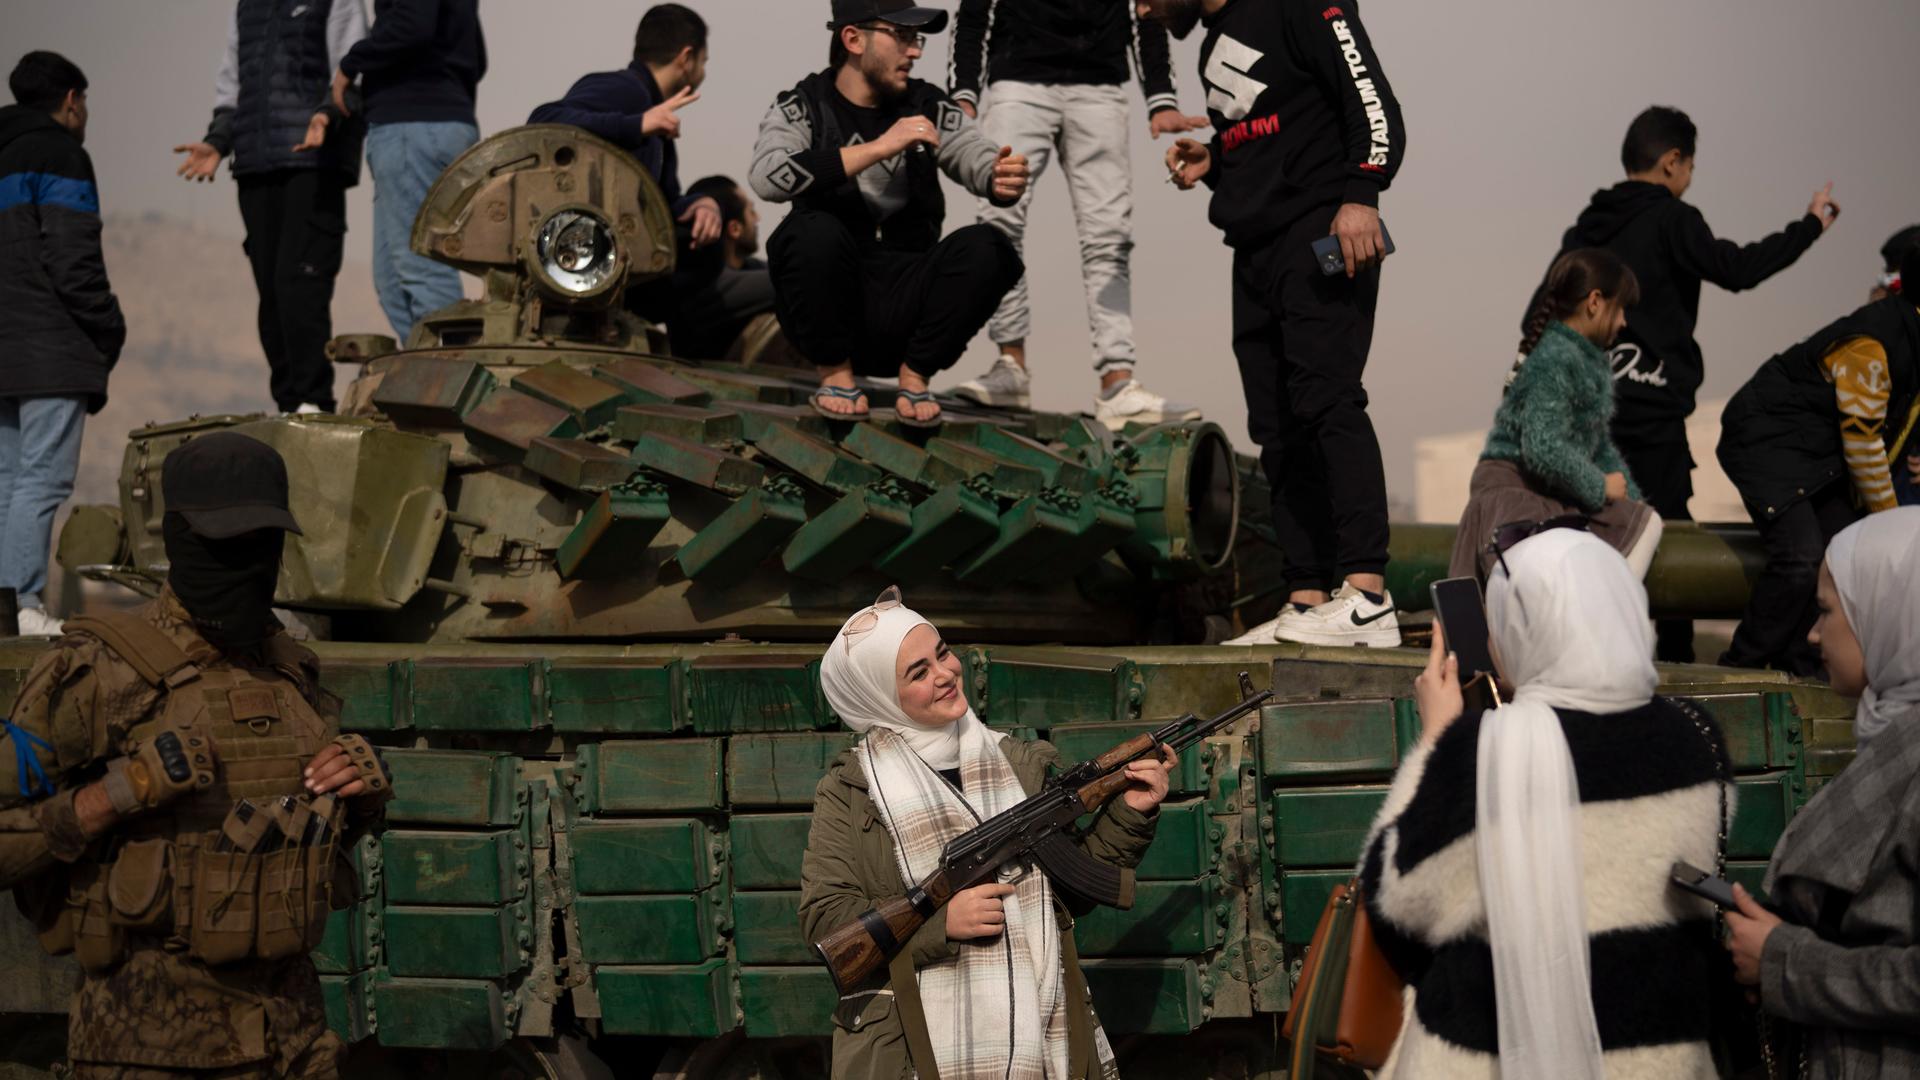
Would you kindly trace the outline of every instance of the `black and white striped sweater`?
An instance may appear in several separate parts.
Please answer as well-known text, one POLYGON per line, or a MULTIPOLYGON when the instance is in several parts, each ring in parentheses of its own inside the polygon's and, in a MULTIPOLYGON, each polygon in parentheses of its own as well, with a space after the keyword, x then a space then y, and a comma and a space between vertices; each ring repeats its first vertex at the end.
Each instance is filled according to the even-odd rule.
MULTIPOLYGON (((1728 814, 1732 809, 1731 766, 1717 728, 1711 746, 1694 721, 1669 700, 1657 699, 1639 710, 1606 715, 1559 711, 1578 779, 1593 1002, 1608 1080, 1712 1077, 1709 1003, 1732 972, 1714 937, 1711 906, 1668 885, 1675 860, 1712 868, 1719 849, 1720 784, 1727 784, 1728 814)), ((1407 757, 1365 847, 1363 889, 1377 940, 1412 992, 1408 1018, 1392 1060, 1378 1077, 1448 1080, 1499 1076, 1493 967, 1475 849, 1477 753, 1481 717, 1471 713, 1407 757)))

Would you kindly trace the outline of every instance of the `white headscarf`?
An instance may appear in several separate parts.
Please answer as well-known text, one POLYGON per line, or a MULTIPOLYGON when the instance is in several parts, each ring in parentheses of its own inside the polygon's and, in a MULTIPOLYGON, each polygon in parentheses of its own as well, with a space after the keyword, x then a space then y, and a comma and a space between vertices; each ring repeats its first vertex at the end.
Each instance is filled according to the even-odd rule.
POLYGON ((1508 571, 1495 568, 1487 591, 1489 627, 1504 672, 1514 688, 1514 702, 1484 716, 1479 735, 1476 801, 1477 859, 1494 967, 1501 1074, 1506 1077, 1602 1080, 1602 1052, 1591 999, 1579 791, 1572 759, 1555 708, 1603 714, 1626 711, 1649 703, 1657 684, 1644 588, 1617 551, 1590 533, 1553 529, 1517 544, 1504 554, 1508 571))
POLYGON ((873 605, 849 617, 822 658, 821 685, 830 705, 848 727, 862 735, 875 725, 898 732, 929 766, 941 770, 959 767, 962 738, 973 728, 984 726, 970 709, 956 722, 932 728, 913 722, 899 706, 896 667, 900 645, 913 629, 931 622, 902 604, 898 589, 888 589, 873 605))
POLYGON ((1844 611, 1863 649, 1868 687, 1860 700, 1855 717, 1855 740, 1862 745, 1892 723, 1920 719, 1920 507, 1905 507, 1873 514, 1842 531, 1831 542, 1826 556, 1844 611))

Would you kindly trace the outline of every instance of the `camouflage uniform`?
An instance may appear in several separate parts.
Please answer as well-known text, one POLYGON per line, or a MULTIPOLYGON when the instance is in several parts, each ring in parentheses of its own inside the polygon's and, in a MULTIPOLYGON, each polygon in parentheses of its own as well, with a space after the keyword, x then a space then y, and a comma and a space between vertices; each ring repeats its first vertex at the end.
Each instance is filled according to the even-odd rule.
MULTIPOLYGON (((180 1075, 334 1077, 344 1046, 328 1028, 317 975, 303 948, 282 959, 209 964, 200 959, 191 867, 211 857, 207 847, 234 799, 303 794, 301 768, 338 735, 338 703, 319 686, 316 657, 278 631, 248 656, 228 657, 203 638, 170 588, 137 614, 191 663, 189 676, 158 682, 94 633, 70 633, 32 667, 14 707, 11 725, 0 732, 0 887, 18 887, 21 904, 51 952, 74 947, 75 932, 59 923, 61 912, 79 911, 77 926, 121 923, 105 962, 76 948, 86 973, 69 1016, 69 1052, 76 1077, 156 1077, 180 1075), (196 729, 215 734, 218 779, 211 788, 149 813, 127 818, 90 844, 80 833, 73 795, 158 722, 182 711, 168 699, 195 692, 196 729), (167 851, 147 919, 124 919, 128 905, 111 867, 135 850, 136 836, 167 851), (39 762, 56 793, 32 798, 29 755, 39 762), (9 773, 17 761, 22 784, 7 783, 9 773), (173 924, 180 912, 191 910, 190 926, 173 924), (81 895, 95 877, 97 895, 81 895)), ((347 844, 380 814, 373 799, 349 801, 347 844)))

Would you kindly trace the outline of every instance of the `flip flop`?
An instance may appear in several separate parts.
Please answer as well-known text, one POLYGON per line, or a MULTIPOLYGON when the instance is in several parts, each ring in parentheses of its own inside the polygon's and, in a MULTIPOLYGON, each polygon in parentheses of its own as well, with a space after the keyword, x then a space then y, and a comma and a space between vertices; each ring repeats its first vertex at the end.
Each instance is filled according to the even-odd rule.
MULTIPOLYGON (((903 426, 924 429, 929 429, 941 426, 943 419, 943 412, 928 420, 920 420, 913 417, 910 413, 899 410, 896 403, 896 417, 903 426)), ((903 399, 915 405, 929 403, 939 406, 932 392, 915 392, 900 390, 896 392, 896 401, 903 399)))
POLYGON ((814 411, 827 419, 837 421, 857 421, 867 419, 871 411, 865 407, 852 412, 834 411, 825 407, 822 403, 822 398, 826 397, 844 401, 860 401, 865 399, 865 392, 858 388, 848 388, 826 385, 820 385, 808 399, 814 411))

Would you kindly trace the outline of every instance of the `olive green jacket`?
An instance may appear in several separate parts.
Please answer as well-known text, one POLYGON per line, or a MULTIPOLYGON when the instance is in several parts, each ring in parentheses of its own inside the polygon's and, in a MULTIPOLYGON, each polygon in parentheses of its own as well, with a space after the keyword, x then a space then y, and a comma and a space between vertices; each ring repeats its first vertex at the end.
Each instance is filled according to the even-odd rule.
MULTIPOLYGON (((894 844, 868 796, 868 780, 852 749, 838 755, 817 787, 808 845, 803 858, 799 915, 805 940, 815 941, 889 897, 901 896, 907 890, 896 864, 894 844)), ((882 972, 868 986, 843 998, 834 1014, 832 1080, 901 1080, 918 1075, 924 1080, 934 1077, 934 1064, 912 1062, 898 998, 911 994, 910 1013, 919 1016, 917 984, 891 985, 894 994, 872 992, 889 988, 891 980, 882 972)), ((1155 834, 1158 812, 1140 813, 1116 798, 1079 840, 1089 855, 1118 868, 1136 867, 1155 834)), ((1027 794, 1038 792, 1049 771, 1062 765, 1058 751, 1048 742, 1009 738, 999 743, 1027 794)), ((915 969, 954 957, 956 948, 946 935, 946 911, 943 907, 907 942, 904 952, 915 969)), ((1085 980, 1072 947, 1072 917, 1056 903, 1069 1000, 1086 1000, 1085 980)), ((1072 1076, 1096 1075, 1088 1025, 1070 1025, 1072 1076)), ((916 1041, 925 1044, 924 1032, 916 1032, 916 1041)))

